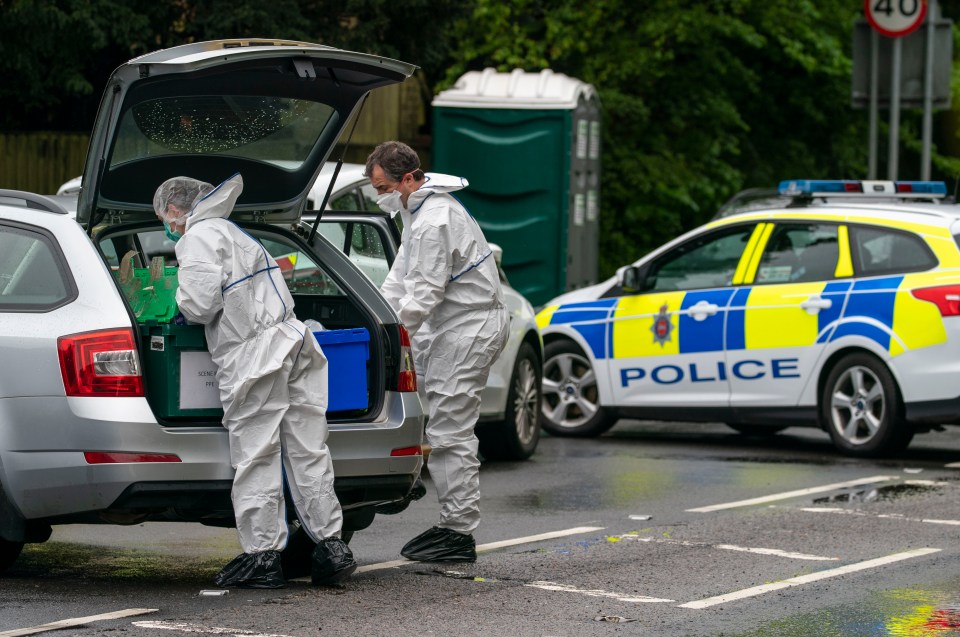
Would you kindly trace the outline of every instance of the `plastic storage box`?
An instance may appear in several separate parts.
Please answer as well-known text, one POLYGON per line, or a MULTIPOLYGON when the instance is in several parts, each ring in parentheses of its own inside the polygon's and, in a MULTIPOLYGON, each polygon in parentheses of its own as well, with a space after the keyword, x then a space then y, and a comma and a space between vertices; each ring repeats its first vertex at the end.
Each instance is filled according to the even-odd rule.
MULTIPOLYGON (((162 418, 222 419, 222 412, 216 380, 216 369, 206 347, 203 325, 160 324, 140 327, 144 341, 143 354, 145 379, 148 385, 148 399, 156 415, 162 418)), ((367 362, 369 358, 369 331, 365 328, 313 332, 328 361, 328 412, 367 409, 368 403, 367 362)))
POLYGON ((216 368, 211 359, 205 343, 204 329, 202 325, 178 325, 170 323, 140 327, 144 341, 143 353, 145 379, 147 383, 148 400, 156 415, 162 418, 222 418, 222 407, 216 382, 216 368))
POLYGON ((366 409, 368 405, 367 378, 367 362, 369 358, 369 331, 365 328, 317 331, 313 333, 319 343, 328 361, 328 392, 329 398, 328 411, 336 411, 366 409))

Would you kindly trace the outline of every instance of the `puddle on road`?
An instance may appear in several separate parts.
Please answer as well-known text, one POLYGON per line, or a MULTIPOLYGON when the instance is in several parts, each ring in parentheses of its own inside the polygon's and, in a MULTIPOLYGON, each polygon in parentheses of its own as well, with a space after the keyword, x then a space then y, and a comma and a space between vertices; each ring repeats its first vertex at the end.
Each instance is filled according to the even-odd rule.
POLYGON ((915 484, 903 483, 855 490, 814 499, 815 504, 855 502, 874 502, 895 500, 899 498, 917 495, 939 489, 937 484, 915 484))
POLYGON ((800 615, 766 624, 754 631, 740 634, 736 637, 821 637, 943 637, 960 636, 960 580, 948 586, 949 590, 895 589, 875 593, 857 605, 833 607, 816 613, 800 615))

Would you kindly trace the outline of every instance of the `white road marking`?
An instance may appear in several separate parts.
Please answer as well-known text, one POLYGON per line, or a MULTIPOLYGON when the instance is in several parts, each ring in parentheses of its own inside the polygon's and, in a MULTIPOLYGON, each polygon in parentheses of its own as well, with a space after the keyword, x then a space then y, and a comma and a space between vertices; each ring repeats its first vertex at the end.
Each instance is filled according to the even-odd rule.
POLYGON ((728 503, 690 509, 686 512, 693 512, 704 513, 733 508, 749 506, 825 492, 867 484, 897 480, 898 476, 875 476, 865 478, 792 491, 728 503))
POLYGON ((714 547, 720 549, 783 557, 793 559, 815 561, 839 561, 839 558, 813 555, 792 552, 775 549, 756 547, 743 547, 732 545, 721 544, 714 547))
POLYGON ((861 511, 838 508, 826 507, 805 507, 799 509, 802 511, 816 513, 827 513, 865 517, 874 517, 882 519, 893 519, 912 522, 917 522, 935 524, 960 526, 960 520, 929 519, 908 517, 901 514, 872 514, 861 511))
POLYGON ((143 609, 137 608, 117 611, 90 616, 67 619, 31 627, 0 632, 0 637, 19 637, 54 630, 59 630, 84 625, 89 623, 158 612, 159 609, 143 609))
POLYGON ((711 544, 704 542, 700 542, 677 540, 668 538, 640 537, 634 534, 626 534, 614 537, 616 541, 633 540, 643 542, 660 543, 696 547, 703 547, 776 556, 802 560, 817 561, 838 561, 839 558, 798 553, 768 548, 747 547, 725 544, 711 544))
POLYGON ((142 628, 150 628, 190 633, 212 634, 219 635, 231 635, 239 637, 291 637, 287 635, 262 633, 241 629, 223 627, 207 626, 183 622, 157 621, 142 621, 138 622, 133 622, 133 625, 142 628))
POLYGON ((636 603, 668 603, 676 601, 674 600, 642 596, 630 595, 605 591, 597 589, 579 589, 573 586, 546 581, 536 581, 523 585, 526 586, 551 591, 556 591, 580 594, 592 597, 602 597, 614 599, 618 601, 636 603))
POLYGON ((953 462, 945 465, 944 464, 945 468, 951 468, 960 469, 960 462, 953 462))
POLYGON ((764 594, 770 592, 869 569, 894 563, 904 560, 927 555, 941 551, 937 548, 921 548, 917 549, 840 567, 750 588, 679 605, 680 608, 700 609, 764 594))
MULTIPOLYGON (((518 538, 480 545, 476 547, 478 553, 490 551, 501 548, 543 541, 592 532, 601 531, 605 527, 586 526, 518 538)), ((403 559, 365 565, 357 568, 356 573, 362 573, 411 565, 421 563, 414 561, 403 559)))

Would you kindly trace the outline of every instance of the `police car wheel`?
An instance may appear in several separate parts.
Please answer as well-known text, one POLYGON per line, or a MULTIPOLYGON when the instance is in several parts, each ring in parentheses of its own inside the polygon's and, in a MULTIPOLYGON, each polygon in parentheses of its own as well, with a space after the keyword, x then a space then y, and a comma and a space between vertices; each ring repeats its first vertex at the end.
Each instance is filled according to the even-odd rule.
POLYGON ((544 355, 541 412, 541 422, 543 429, 557 436, 593 437, 604 433, 616 423, 616 418, 600 404, 596 375, 588 358, 575 343, 565 340, 551 342, 546 345, 544 355))
POLYGON ((504 422, 491 423, 477 430, 481 453, 486 460, 526 460, 534 453, 539 441, 541 429, 539 418, 541 397, 541 365, 534 348, 528 343, 522 343, 518 351, 510 382, 504 422))
POLYGON ((25 543, 8 541, 0 538, 0 574, 8 568, 15 562, 25 543))
POLYGON ((903 408, 898 389, 892 375, 880 361, 867 354, 851 354, 841 359, 831 370, 824 384, 821 400, 821 416, 835 446, 847 455, 866 457, 883 455, 904 449, 913 437, 913 432, 902 418, 903 408))

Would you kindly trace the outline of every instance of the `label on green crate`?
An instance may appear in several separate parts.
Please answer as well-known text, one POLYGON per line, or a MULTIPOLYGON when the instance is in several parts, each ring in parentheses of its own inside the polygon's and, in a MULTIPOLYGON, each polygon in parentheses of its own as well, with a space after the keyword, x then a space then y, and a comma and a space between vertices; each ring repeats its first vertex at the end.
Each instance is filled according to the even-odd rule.
POLYGON ((150 343, 150 347, 151 351, 156 351, 161 352, 165 351, 165 340, 163 336, 151 336, 150 343))
POLYGON ((222 407, 216 375, 217 369, 208 351, 180 351, 180 379, 179 406, 180 410, 195 409, 214 409, 222 407))

